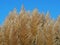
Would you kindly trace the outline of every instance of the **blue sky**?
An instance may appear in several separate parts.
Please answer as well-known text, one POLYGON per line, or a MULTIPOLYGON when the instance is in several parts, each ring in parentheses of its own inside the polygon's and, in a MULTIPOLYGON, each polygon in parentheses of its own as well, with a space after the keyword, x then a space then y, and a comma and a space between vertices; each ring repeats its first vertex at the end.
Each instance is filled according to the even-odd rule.
POLYGON ((25 10, 28 11, 28 10, 33 11, 34 8, 37 8, 40 13, 43 12, 46 14, 48 10, 50 12, 50 16, 54 19, 56 19, 60 13, 60 0, 0 0, 0 25, 3 24, 3 23, 5 19, 7 15, 8 17, 9 12, 13 10, 15 7, 17 10, 17 12, 20 12, 22 4, 24 4, 25 10))

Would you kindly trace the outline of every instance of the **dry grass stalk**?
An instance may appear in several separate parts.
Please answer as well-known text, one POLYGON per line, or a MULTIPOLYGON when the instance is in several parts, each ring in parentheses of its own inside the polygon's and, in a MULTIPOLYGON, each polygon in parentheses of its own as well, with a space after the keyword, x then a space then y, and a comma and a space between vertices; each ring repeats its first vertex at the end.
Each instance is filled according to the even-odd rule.
POLYGON ((2 29, 0 26, 0 45, 60 45, 60 17, 57 17, 59 18, 55 21, 53 20, 49 17, 49 13, 45 14, 47 15, 45 17, 44 14, 39 14, 37 9, 33 10, 33 12, 31 13, 26 12, 22 6, 22 9, 20 13, 21 14, 17 14, 16 9, 13 10, 9 15, 5 21, 3 27, 2 25, 2 29))

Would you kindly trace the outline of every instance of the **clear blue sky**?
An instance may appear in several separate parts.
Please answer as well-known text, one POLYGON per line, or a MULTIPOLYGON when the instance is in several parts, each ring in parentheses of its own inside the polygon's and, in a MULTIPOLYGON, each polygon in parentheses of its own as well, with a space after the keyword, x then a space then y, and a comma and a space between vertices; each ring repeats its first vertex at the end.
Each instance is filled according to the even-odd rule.
POLYGON ((6 17, 7 15, 8 17, 9 12, 13 10, 15 8, 17 8, 18 13, 19 12, 21 8, 22 4, 24 4, 24 6, 27 12, 29 9, 31 11, 35 8, 37 8, 39 12, 44 12, 45 14, 48 10, 49 11, 52 18, 56 19, 57 17, 60 13, 60 0, 0 0, 0 25, 3 23, 6 17))

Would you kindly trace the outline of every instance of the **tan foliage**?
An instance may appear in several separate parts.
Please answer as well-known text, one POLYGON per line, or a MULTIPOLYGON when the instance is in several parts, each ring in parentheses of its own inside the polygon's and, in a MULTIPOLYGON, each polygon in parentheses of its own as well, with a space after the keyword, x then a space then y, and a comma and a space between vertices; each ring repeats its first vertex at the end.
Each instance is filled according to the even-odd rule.
POLYGON ((37 9, 34 9, 32 13, 26 12, 23 6, 22 7, 22 8, 19 14, 16 12, 16 8, 11 12, 10 13, 8 17, 6 19, 3 26, 1 27, 0 28, 0 45, 60 45, 60 15, 56 21, 52 20, 49 15, 49 12, 47 12, 46 17, 43 13, 41 14, 39 13, 37 9))

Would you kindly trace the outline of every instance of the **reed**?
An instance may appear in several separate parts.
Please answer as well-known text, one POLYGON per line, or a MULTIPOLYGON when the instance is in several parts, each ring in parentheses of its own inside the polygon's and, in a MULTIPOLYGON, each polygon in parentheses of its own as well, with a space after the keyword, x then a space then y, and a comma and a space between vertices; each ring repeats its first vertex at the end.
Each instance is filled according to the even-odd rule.
POLYGON ((59 15, 56 21, 50 18, 49 13, 48 11, 46 15, 45 15, 42 13, 40 14, 37 9, 35 9, 31 12, 33 13, 27 12, 25 10, 23 5, 22 8, 19 14, 16 12, 16 8, 11 12, 10 12, 5 21, 3 25, 2 26, 1 28, 0 26, 0 45, 60 45, 60 17, 59 15))

